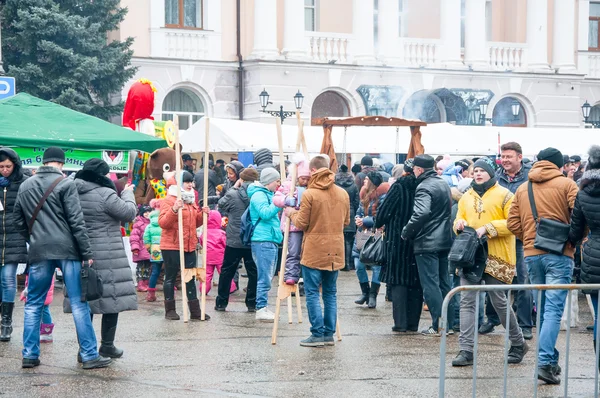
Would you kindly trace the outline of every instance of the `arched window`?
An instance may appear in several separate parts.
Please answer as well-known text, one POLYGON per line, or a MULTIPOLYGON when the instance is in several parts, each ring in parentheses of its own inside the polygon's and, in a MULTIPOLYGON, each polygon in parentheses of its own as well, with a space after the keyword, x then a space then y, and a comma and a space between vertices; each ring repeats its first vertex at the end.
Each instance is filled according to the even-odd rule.
POLYGON ((326 91, 316 97, 313 103, 311 111, 312 125, 315 125, 315 119, 327 117, 345 117, 350 116, 350 108, 344 97, 333 91, 326 91))
POLYGON ((523 104, 517 99, 513 97, 506 97, 499 101, 493 109, 492 124, 495 126, 520 127, 527 127, 527 116, 523 104), (513 113, 518 111, 517 116, 513 113))
POLYGON ((162 105, 162 121, 173 120, 176 113, 179 117, 179 126, 180 130, 187 130, 193 124, 198 121, 201 117, 205 115, 205 107, 201 100, 195 93, 188 89, 181 88, 171 91, 165 98, 162 105))

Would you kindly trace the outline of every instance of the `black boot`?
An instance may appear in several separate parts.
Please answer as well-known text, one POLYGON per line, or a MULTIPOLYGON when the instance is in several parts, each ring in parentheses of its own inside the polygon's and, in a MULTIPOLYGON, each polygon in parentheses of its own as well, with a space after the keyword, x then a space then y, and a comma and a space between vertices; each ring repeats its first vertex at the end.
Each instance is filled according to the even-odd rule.
POLYGON ((359 299, 355 300, 355 304, 362 305, 366 303, 368 301, 370 289, 369 282, 363 282, 365 283, 360 283, 361 291, 362 291, 362 295, 359 299))
POLYGON ((115 347, 114 342, 116 332, 118 317, 118 313, 114 314, 105 314, 102 316, 101 331, 101 345, 99 349, 99 353, 102 357, 113 358, 120 358, 123 354, 123 350, 115 347))
MULTIPOLYGON (((188 300, 188 306, 190 313, 190 317, 192 320, 196 320, 200 321, 201 319, 202 314, 200 306, 200 303, 198 299, 194 299, 192 300, 188 300)), ((210 316, 207 314, 205 314, 205 320, 210 320, 210 316)))
POLYGON ((380 284, 376 283, 372 283, 371 286, 368 299, 368 308, 372 309, 376 308, 377 302, 377 296, 380 288, 380 284))
POLYGON ((10 341, 12 330, 13 332, 12 323, 12 315, 14 307, 14 303, 2 302, 2 314, 0 324, 0 341, 5 342, 10 341))
POLYGON ((176 311, 176 305, 175 300, 166 300, 166 298, 164 302, 165 310, 165 319, 170 320, 179 320, 180 318, 176 311))

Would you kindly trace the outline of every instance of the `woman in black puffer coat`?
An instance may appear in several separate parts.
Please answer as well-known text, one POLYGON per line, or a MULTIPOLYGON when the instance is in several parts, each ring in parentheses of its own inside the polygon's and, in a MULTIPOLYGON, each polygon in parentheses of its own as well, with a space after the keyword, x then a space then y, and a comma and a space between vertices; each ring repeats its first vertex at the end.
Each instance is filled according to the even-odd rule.
POLYGON ((397 180, 391 187, 384 202, 379 210, 375 225, 375 229, 385 226, 386 258, 386 263, 382 268, 381 281, 391 285, 394 325, 391 329, 396 332, 417 332, 423 303, 423 293, 420 284, 416 262, 413 250, 413 240, 403 240, 400 235, 404 227, 410 219, 412 213, 417 182, 412 170, 412 159, 408 159, 404 164, 405 175, 397 180))
POLYGON ((2 317, 0 323, 0 341, 9 341, 12 333, 12 316, 16 291, 16 275, 18 264, 27 262, 27 250, 25 238, 15 229, 13 219, 13 210, 21 183, 27 179, 28 175, 24 174, 19 156, 14 150, 0 146, 0 207, 4 210, 0 210, 0 232, 2 233, 0 257, 0 277, 1 285, 0 302, 2 317))
POLYGON ((335 184, 343 189, 348 193, 350 201, 350 224, 344 228, 345 258, 345 266, 342 271, 354 270, 354 265, 352 255, 352 249, 354 242, 357 228, 354 221, 360 202, 359 192, 354 182, 354 176, 348 171, 348 167, 346 165, 342 165, 339 172, 335 177, 335 184))
MULTIPOLYGON (((576 247, 585 236, 588 227, 591 234, 583 246, 583 253, 581 267, 581 282, 585 284, 600 284, 600 146, 595 145, 590 148, 587 168, 581 177, 580 188, 575 203, 571 220, 571 228, 568 240, 576 247)), ((583 291, 587 294, 590 294, 595 313, 595 320, 598 316, 598 291, 583 291)), ((594 343, 594 349, 596 349, 596 339, 597 331, 595 322, 593 335, 594 343)))

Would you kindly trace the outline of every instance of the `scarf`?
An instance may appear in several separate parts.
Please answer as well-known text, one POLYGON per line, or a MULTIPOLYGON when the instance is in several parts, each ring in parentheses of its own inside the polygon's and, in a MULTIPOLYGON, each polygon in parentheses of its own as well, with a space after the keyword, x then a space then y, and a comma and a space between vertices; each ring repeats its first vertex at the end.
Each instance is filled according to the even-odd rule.
POLYGON ((1 176, 0 177, 0 187, 6 187, 10 185, 10 181, 9 178, 8 178, 1 176))
POLYGON ((476 193, 481 197, 492 187, 497 183, 496 177, 494 177, 482 184, 476 184, 474 179, 471 184, 471 185, 476 193))
MULTIPOLYGON (((182 189, 181 191, 181 195, 182 199, 185 204, 193 204, 195 201, 195 195, 193 190, 187 191, 186 191, 182 189)), ((168 195, 176 197, 177 195, 177 186, 175 185, 171 185, 168 189, 168 195)))

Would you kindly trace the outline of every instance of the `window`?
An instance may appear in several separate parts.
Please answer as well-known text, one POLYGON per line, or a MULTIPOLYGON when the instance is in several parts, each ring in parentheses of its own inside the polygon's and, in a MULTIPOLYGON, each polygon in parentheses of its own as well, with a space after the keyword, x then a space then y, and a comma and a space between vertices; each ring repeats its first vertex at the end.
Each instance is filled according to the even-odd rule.
POLYGON ((464 52, 465 44, 465 20, 466 14, 465 10, 466 10, 465 4, 466 0, 461 0, 461 14, 460 19, 461 39, 461 48, 464 52))
POLYGON ((305 31, 316 31, 317 23, 317 6, 316 4, 317 0, 304 0, 305 27, 305 31))
POLYGON ((166 97, 162 105, 162 121, 174 120, 174 115, 178 114, 179 119, 179 128, 182 130, 187 130, 205 114, 204 106, 200 98, 190 90, 186 89, 177 89, 170 92, 166 97))
POLYGON ((492 13, 492 9, 493 5, 492 4, 492 0, 486 0, 485 9, 485 16, 486 40, 488 41, 492 41, 492 20, 493 22, 492 13))
POLYGON ((600 39, 599 41, 600 33, 599 27, 600 21, 600 2, 590 2, 589 25, 589 50, 594 51, 600 51, 600 39))
POLYGON ((165 0, 165 23, 166 27, 175 28, 194 28, 203 29, 202 0, 165 0))
POLYGON ((398 16, 399 20, 399 37, 406 37, 408 28, 407 19, 406 17, 408 13, 407 6, 406 4, 407 0, 399 0, 398 4, 399 8, 398 16))

